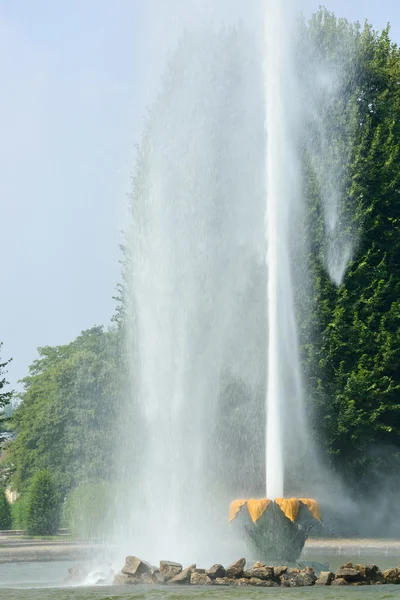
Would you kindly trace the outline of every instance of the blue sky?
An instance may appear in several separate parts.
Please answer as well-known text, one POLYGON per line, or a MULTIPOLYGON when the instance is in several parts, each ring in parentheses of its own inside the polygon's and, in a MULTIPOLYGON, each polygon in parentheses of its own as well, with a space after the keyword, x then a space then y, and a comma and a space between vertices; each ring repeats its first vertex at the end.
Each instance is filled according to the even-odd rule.
MULTIPOLYGON (((0 72, 2 92, 0 96, 0 250, 1 261, 0 340, 4 342, 2 356, 15 358, 9 369, 9 379, 14 386, 36 355, 36 346, 69 342, 82 330, 95 324, 108 323, 114 309, 113 295, 119 276, 118 245, 124 221, 126 195, 134 162, 134 146, 139 140, 143 117, 156 92, 160 73, 184 25, 193 25, 206 18, 231 21, 246 14, 258 2, 235 0, 73 0, 0 0, 0 72)), ((400 42, 400 2, 396 0, 331 0, 324 4, 338 15, 354 20, 369 19, 378 30, 391 21, 393 39, 400 42)), ((316 9, 321 2, 304 0, 304 11, 316 9)))

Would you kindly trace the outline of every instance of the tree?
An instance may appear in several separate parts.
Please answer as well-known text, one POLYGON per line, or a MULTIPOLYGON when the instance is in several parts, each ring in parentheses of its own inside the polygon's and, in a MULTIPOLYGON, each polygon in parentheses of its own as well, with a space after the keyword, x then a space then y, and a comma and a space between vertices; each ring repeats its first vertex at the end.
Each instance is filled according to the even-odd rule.
POLYGON ((80 334, 76 340, 64 346, 39 348, 39 358, 30 366, 30 374, 23 380, 24 390, 21 396, 22 402, 13 415, 12 423, 17 435, 15 441, 10 444, 8 460, 13 470, 11 485, 20 493, 26 492, 36 471, 46 469, 50 470, 63 497, 73 488, 87 480, 109 478, 112 473, 111 463, 113 456, 115 416, 120 392, 121 372, 121 360, 119 335, 117 330, 103 331, 103 327, 94 327, 80 334))
POLYGON ((53 478, 49 471, 44 470, 36 473, 32 480, 28 493, 26 511, 26 515, 27 531, 29 535, 52 535, 56 533, 59 523, 59 510, 60 506, 59 497, 53 478))
POLYGON ((0 488, 0 530, 8 530, 12 529, 12 522, 11 511, 10 506, 5 493, 3 489, 0 488))
MULTIPOLYGON (((9 383, 5 377, 6 371, 6 367, 11 361, 11 359, 4 362, 0 363, 0 411, 3 413, 5 409, 10 403, 12 399, 13 395, 13 391, 4 391, 4 389, 9 383)), ((4 420, 4 416, 1 413, 0 420, 4 420)), ((3 439, 0 432, 0 442, 3 439)), ((0 342, 0 352, 2 348, 2 344, 0 342)))

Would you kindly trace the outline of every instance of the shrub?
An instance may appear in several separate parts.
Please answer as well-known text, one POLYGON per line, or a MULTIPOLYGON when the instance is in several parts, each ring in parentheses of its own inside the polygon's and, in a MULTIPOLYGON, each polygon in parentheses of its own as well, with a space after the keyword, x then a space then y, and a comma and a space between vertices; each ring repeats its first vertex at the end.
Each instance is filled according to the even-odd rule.
POLYGON ((114 490, 108 483, 101 481, 90 482, 83 484, 71 491, 64 505, 63 517, 64 525, 68 527, 73 535, 82 539, 89 540, 98 540, 104 538, 106 534, 112 528, 113 504, 113 496, 114 490))
POLYGON ((0 530, 10 530, 12 527, 12 519, 10 505, 8 501, 4 490, 0 488, 0 530))
POLYGON ((26 530, 26 505, 27 495, 18 498, 11 506, 12 525, 12 529, 17 530, 26 530))
POLYGON ((56 533, 59 522, 59 500, 56 487, 50 473, 44 470, 36 473, 32 480, 28 493, 26 508, 26 517, 27 533, 30 535, 52 535, 56 533))

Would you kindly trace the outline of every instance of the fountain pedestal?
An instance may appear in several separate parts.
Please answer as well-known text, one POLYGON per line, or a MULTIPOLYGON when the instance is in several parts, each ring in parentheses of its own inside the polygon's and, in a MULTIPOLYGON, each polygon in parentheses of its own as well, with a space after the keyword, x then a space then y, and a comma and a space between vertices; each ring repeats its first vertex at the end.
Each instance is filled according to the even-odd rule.
POLYGON ((279 498, 274 501, 266 499, 237 500, 231 503, 229 519, 233 526, 238 527, 255 559, 269 564, 278 562, 281 564, 294 562, 298 560, 311 529, 320 524, 320 514, 319 505, 312 499, 285 499, 279 498))

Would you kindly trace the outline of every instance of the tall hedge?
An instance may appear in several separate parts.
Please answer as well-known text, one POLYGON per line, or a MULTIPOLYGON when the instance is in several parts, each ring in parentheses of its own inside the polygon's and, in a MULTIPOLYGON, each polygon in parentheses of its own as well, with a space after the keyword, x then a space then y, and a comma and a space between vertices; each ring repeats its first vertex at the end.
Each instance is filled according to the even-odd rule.
POLYGON ((10 505, 6 497, 4 490, 0 488, 0 530, 8 530, 12 529, 12 521, 10 505))
POLYGON ((30 535, 52 535, 56 533, 59 523, 59 499, 56 487, 49 471, 44 470, 36 473, 32 480, 27 499, 26 513, 27 533, 30 535))

